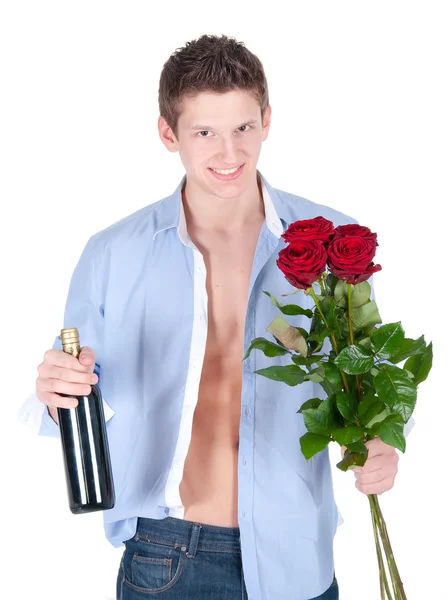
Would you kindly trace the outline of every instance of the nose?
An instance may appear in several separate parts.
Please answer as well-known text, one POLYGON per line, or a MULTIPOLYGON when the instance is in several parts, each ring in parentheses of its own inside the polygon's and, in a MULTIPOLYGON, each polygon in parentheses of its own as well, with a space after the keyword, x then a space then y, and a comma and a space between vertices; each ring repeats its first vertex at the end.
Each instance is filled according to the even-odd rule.
POLYGON ((238 166, 244 162, 241 158, 240 153, 238 148, 239 144, 238 140, 232 139, 223 139, 222 141, 221 150, 219 164, 223 165, 227 165, 230 167, 238 166))

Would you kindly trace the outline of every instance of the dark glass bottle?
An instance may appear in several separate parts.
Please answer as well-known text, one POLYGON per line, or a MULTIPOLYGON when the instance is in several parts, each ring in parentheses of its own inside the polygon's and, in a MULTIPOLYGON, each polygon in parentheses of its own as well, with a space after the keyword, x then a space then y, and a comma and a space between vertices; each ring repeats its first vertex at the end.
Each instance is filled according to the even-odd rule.
MULTIPOLYGON (((115 503, 115 495, 101 391, 98 385, 94 383, 90 395, 76 396, 79 404, 73 408, 58 408, 58 416, 70 511, 75 514, 85 513, 113 508, 115 503)), ((63 350, 77 358, 80 353, 79 334, 76 328, 61 329, 61 338, 63 350)), ((65 397, 72 397, 68 394, 59 394, 65 397)))

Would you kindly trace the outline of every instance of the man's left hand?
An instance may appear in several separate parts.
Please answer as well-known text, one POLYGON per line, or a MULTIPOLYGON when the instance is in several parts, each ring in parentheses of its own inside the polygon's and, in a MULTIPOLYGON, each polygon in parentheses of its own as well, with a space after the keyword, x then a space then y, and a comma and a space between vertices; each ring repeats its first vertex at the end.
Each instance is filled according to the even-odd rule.
MULTIPOLYGON (((395 478, 398 471, 398 466, 399 456, 397 450, 393 447, 385 443, 378 437, 365 443, 369 451, 367 460, 363 467, 357 467, 353 469, 356 479, 355 485, 358 490, 365 494, 375 494, 380 495, 384 492, 389 490, 393 487, 395 478)), ((341 448, 343 458, 346 447, 341 448)))

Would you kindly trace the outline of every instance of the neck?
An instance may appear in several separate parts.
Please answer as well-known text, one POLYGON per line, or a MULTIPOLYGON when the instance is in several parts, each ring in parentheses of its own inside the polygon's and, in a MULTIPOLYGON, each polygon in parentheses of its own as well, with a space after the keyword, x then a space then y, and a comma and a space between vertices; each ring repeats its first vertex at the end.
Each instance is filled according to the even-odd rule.
POLYGON ((182 190, 182 199, 187 227, 191 236, 191 231, 200 231, 212 233, 239 233, 249 226, 258 224, 264 220, 265 214, 261 182, 257 175, 253 184, 240 196, 228 199, 210 195, 206 193, 200 188, 187 180, 182 190))

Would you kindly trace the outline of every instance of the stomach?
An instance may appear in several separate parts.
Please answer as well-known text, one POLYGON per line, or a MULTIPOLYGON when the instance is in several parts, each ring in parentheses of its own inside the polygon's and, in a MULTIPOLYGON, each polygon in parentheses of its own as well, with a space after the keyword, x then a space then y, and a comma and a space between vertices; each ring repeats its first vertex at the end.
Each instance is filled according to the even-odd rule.
POLYGON ((179 489, 184 510, 184 519, 205 524, 227 527, 238 527, 238 444, 227 445, 220 443, 204 444, 202 440, 193 436, 185 462, 183 476, 179 489))
POLYGON ((236 362, 234 358, 225 360, 209 350, 205 357, 199 389, 198 399, 193 418, 191 439, 184 466, 183 477, 179 489, 184 510, 184 519, 202 523, 226 527, 238 527, 238 456, 241 401, 241 364, 236 362))

